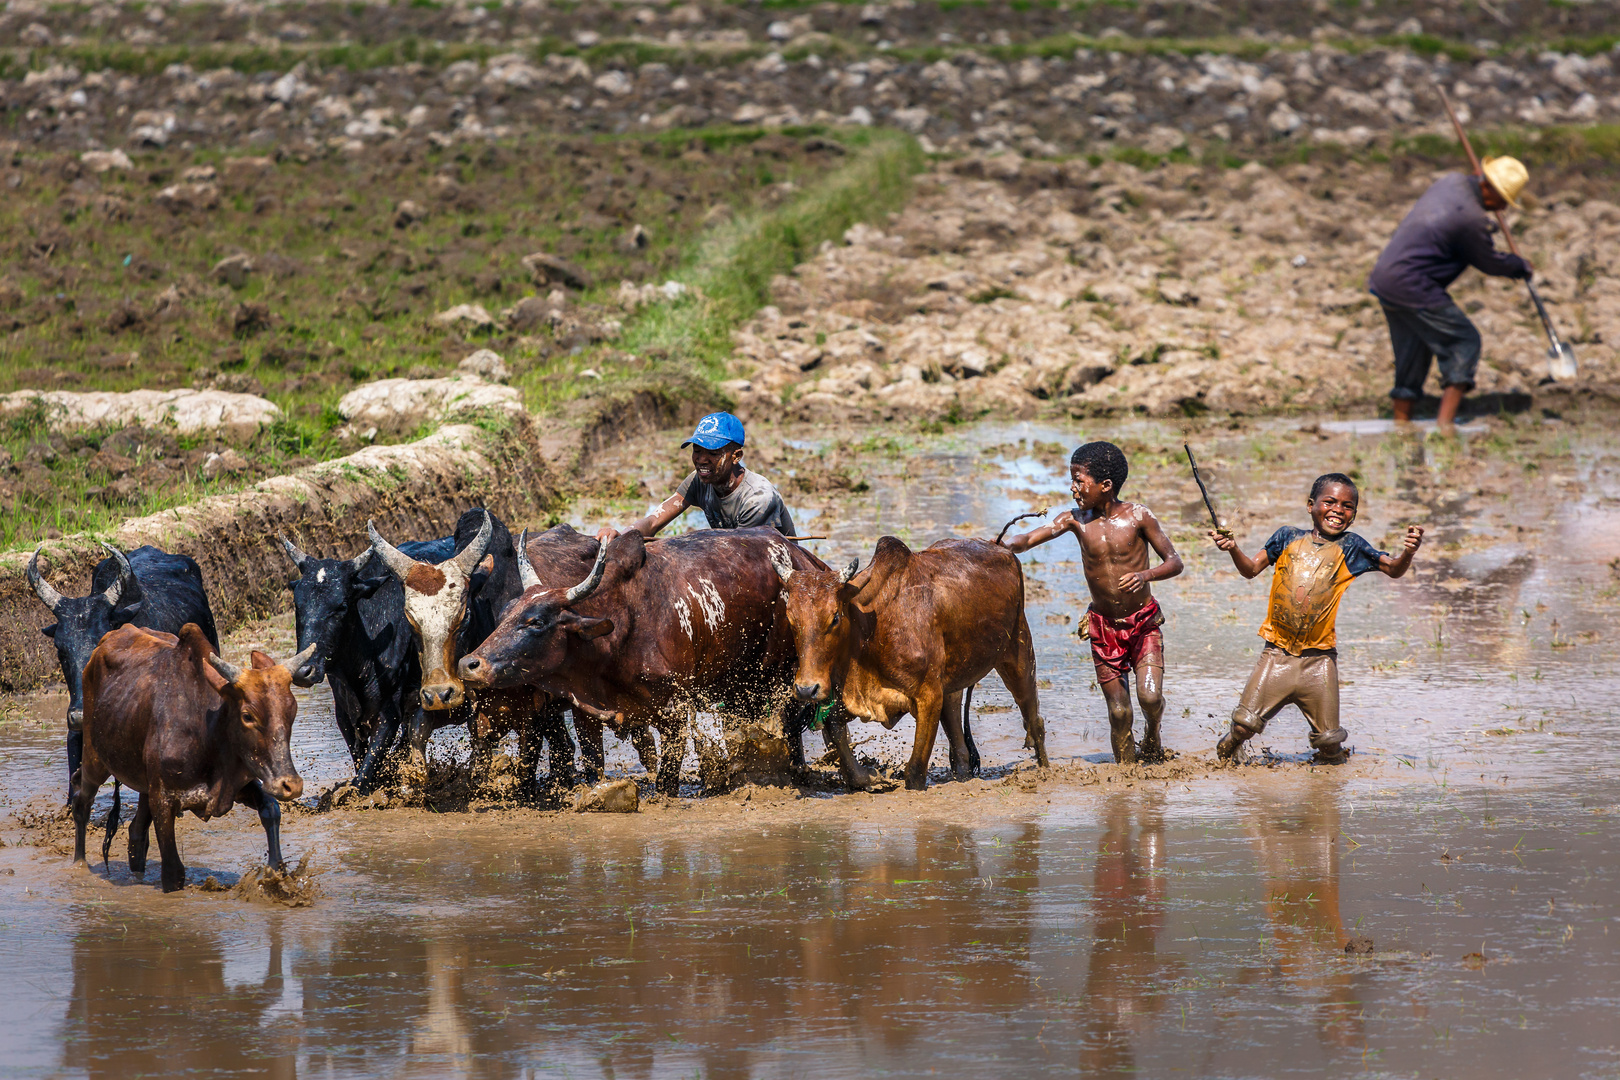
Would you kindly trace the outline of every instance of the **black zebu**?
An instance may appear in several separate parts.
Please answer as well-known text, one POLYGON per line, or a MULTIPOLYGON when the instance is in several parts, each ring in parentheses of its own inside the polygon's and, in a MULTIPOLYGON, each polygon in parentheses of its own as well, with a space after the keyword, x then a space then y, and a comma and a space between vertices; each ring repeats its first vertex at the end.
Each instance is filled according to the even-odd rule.
POLYGON ((41 629, 54 641, 69 697, 67 751, 70 786, 82 760, 83 672, 96 646, 106 634, 125 624, 176 635, 187 622, 196 624, 217 652, 218 636, 198 564, 189 556, 169 553, 144 545, 126 554, 107 544, 101 545, 111 554, 94 566, 90 595, 75 598, 62 595, 45 580, 39 569, 40 549, 36 549, 27 566, 28 582, 58 621, 41 629))
MULTIPOLYGON (((289 583, 295 600, 298 652, 316 646, 310 658, 293 672, 294 685, 308 688, 326 679, 332 692, 335 719, 356 767, 356 787, 365 792, 376 784, 380 768, 419 709, 421 671, 410 625, 405 616, 403 587, 368 549, 352 560, 310 557, 284 536, 279 539, 300 575, 289 583)), ((406 542, 401 547, 414 558, 438 562, 454 553, 454 537, 406 542)))

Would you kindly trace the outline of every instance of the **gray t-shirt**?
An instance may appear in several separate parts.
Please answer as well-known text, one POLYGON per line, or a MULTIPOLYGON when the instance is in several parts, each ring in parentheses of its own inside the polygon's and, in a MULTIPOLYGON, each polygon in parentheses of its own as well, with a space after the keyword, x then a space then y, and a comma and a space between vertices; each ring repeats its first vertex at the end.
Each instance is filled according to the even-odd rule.
POLYGON ((695 472, 688 474, 676 491, 688 504, 702 509, 711 529, 773 527, 786 536, 797 535, 784 502, 772 484, 762 476, 745 468, 736 486, 725 496, 718 496, 711 485, 699 481, 695 472))

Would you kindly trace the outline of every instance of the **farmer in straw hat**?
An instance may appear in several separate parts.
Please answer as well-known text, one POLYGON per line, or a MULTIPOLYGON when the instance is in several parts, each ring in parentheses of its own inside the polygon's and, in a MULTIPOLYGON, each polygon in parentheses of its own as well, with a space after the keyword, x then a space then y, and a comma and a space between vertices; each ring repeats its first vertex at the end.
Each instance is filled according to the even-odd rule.
POLYGON ((1414 401, 1420 398, 1432 359, 1438 359, 1443 391, 1438 416, 1439 429, 1449 433, 1465 393, 1472 388, 1482 346, 1479 332, 1445 290, 1470 265, 1491 276, 1528 280, 1533 268, 1521 257, 1495 249, 1490 214, 1507 206, 1519 207, 1518 197, 1529 176, 1522 163, 1511 157, 1485 158, 1481 177, 1460 173, 1447 174, 1432 184, 1397 228, 1370 275, 1367 288, 1379 299, 1388 324, 1394 353, 1395 377, 1391 395, 1396 421, 1409 422, 1414 401))

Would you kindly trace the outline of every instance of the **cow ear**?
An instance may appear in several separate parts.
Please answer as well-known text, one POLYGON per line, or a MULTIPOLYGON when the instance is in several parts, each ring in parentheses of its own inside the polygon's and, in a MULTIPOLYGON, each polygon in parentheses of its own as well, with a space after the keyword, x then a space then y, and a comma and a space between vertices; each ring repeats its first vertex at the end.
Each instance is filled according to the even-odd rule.
POLYGON ((585 640, 591 640, 612 633, 614 626, 612 619, 576 616, 566 621, 565 628, 585 640))
POLYGON ((357 581, 353 591, 354 599, 366 599, 372 597, 384 583, 384 579, 377 579, 361 579, 357 581))
POLYGON ((50 638, 54 639, 58 624, 51 624, 40 628, 41 633, 50 638))
POLYGON ((840 602, 851 602, 861 591, 861 587, 851 583, 845 582, 839 586, 837 593, 837 597, 840 602))
POLYGON ((268 669, 276 666, 276 661, 268 655, 258 650, 253 650, 250 655, 252 668, 258 670, 268 669))
POLYGON ((117 608, 114 614, 121 625, 129 622, 139 615, 142 605, 142 601, 138 600, 133 603, 122 605, 117 608))

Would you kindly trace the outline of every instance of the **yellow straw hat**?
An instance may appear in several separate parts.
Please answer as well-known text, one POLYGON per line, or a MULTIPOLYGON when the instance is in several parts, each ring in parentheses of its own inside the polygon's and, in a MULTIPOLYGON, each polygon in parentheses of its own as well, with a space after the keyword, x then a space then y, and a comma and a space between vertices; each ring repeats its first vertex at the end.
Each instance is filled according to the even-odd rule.
POLYGON ((1484 177, 1499 194, 1514 208, 1520 208, 1518 197, 1528 180, 1528 173, 1524 165, 1516 158, 1506 156, 1502 157, 1485 158, 1481 167, 1484 177))

